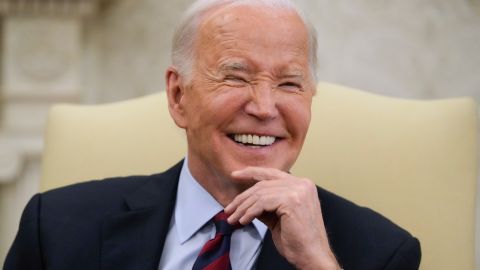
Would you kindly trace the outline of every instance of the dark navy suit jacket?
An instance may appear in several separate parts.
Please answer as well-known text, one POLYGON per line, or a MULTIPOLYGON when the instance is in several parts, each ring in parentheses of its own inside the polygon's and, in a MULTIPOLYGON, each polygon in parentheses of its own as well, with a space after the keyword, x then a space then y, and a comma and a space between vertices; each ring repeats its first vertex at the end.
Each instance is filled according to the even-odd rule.
MULTIPOLYGON (((182 162, 163 173, 149 176, 134 176, 81 183, 35 195, 28 204, 23 214, 18 233, 4 264, 4 270, 70 270, 81 269, 124 270, 128 269, 143 270, 157 270, 174 207, 178 181, 182 162)), ((418 269, 421 255, 419 242, 407 232, 372 210, 358 206, 325 190, 318 188, 324 220, 331 246, 343 268, 347 270, 374 270, 378 269, 395 270, 403 270, 418 269)), ((294 269, 277 251, 270 235, 267 231, 255 269, 294 269)))

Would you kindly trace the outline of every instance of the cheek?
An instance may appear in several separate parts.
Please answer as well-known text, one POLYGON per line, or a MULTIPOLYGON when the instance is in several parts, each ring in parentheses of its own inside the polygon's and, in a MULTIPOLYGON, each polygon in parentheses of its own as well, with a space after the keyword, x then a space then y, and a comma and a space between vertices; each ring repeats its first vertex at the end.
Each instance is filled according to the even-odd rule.
POLYGON ((231 119, 235 118, 238 113, 241 109, 243 103, 248 95, 246 95, 247 92, 240 89, 230 88, 223 88, 216 91, 192 94, 188 97, 189 101, 187 105, 188 116, 190 124, 190 128, 195 129, 203 129, 209 126, 216 128, 222 128, 222 126, 228 124, 231 119))
POLYGON ((293 136, 297 138, 301 138, 303 140, 307 133, 311 118, 311 102, 303 100, 300 100, 295 102, 290 102, 284 106, 284 117, 287 127, 293 136))

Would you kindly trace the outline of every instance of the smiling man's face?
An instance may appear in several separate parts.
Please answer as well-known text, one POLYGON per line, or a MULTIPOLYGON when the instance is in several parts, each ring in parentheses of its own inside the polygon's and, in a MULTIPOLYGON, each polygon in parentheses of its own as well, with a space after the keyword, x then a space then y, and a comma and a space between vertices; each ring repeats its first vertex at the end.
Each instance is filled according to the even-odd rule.
POLYGON ((177 101, 182 113, 172 114, 177 123, 187 131, 189 167, 194 177, 208 190, 210 185, 247 187, 253 183, 236 183, 230 176, 231 172, 250 166, 268 167, 288 171, 294 163, 302 147, 310 121, 310 110, 314 87, 309 68, 308 55, 308 37, 306 27, 296 13, 286 10, 274 10, 245 6, 233 6, 219 8, 206 14, 200 25, 195 45, 195 58, 191 80, 183 86, 183 90, 177 101))

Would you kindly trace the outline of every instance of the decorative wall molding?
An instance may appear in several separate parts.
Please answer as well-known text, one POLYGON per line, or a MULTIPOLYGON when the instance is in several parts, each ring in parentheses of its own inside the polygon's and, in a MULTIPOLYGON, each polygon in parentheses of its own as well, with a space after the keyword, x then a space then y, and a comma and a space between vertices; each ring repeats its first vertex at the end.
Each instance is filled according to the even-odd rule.
POLYGON ((8 183, 14 181, 18 176, 21 170, 22 161, 21 158, 21 154, 15 149, 17 148, 10 146, 12 145, 5 140, 4 139, 4 143, 0 143, 0 184, 8 183))
MULTIPOLYGON (((18 45, 12 53, 17 60, 16 65, 18 72, 33 81, 53 81, 60 77, 70 68, 72 60, 63 44, 57 42, 58 38, 48 35, 53 34, 47 32, 43 33, 37 33, 32 31, 29 33, 23 33, 19 37, 18 45), (32 42, 32 35, 35 36, 35 42, 32 42)), ((54 34, 59 35, 55 31, 54 34)))
POLYGON ((83 54, 82 27, 86 21, 85 17, 93 14, 101 0, 0 0, 0 16, 2 16, 1 49, 0 133, 0 220, 4 220, 0 226, 0 261, 2 261, 17 229, 21 212, 29 198, 38 191, 44 127, 50 106, 57 102, 79 102, 82 88, 83 54))
POLYGON ((3 44, 2 73, 3 97, 7 99, 16 98, 42 97, 46 98, 60 95, 64 96, 68 95, 76 97, 79 93, 79 83, 80 79, 82 43, 81 38, 82 21, 78 18, 45 16, 28 17, 24 16, 7 16, 3 26, 3 44))
POLYGON ((96 12, 98 7, 98 3, 103 1, 101 0, 0 0, 0 15, 20 15, 18 14, 27 15, 53 15, 60 16, 58 15, 75 16, 88 16, 96 12))
POLYGON ((4 136, 0 138, 0 185, 11 183, 18 179, 23 174, 27 160, 40 160, 41 153, 43 148, 43 144, 42 139, 36 136, 25 137, 23 138, 17 138, 4 136))

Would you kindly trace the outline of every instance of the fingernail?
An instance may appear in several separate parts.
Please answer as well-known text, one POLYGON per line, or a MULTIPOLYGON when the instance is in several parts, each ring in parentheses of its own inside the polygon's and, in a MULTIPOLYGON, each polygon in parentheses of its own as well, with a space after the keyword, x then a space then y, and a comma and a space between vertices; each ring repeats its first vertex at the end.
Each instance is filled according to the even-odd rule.
POLYGON ((245 221, 243 217, 242 218, 238 220, 238 223, 242 225, 246 225, 244 223, 245 221))
POLYGON ((229 204, 222 210, 226 212, 224 213, 230 214, 230 211, 231 213, 233 209, 231 208, 233 208, 231 203, 229 204))
POLYGON ((233 176, 239 176, 240 175, 240 171, 234 171, 230 174, 233 176))

